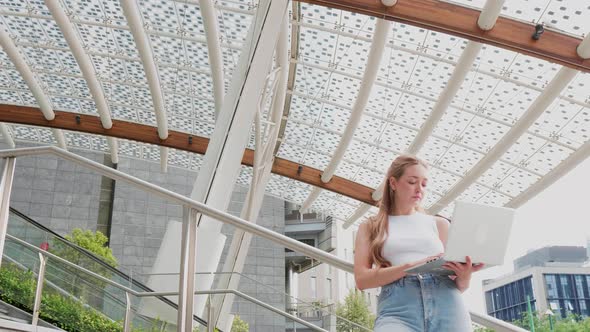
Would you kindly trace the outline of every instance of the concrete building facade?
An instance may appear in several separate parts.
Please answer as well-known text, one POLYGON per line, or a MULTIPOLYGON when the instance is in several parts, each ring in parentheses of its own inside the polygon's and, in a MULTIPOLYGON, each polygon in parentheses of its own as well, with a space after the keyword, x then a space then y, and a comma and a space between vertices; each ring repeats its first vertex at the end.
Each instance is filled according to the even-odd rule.
POLYGON ((529 301, 533 311, 543 314, 553 314, 563 317, 574 314, 586 317, 590 316, 590 267, 586 266, 587 257, 585 248, 581 247, 556 246, 542 248, 531 252, 515 260, 514 265, 515 269, 513 273, 495 279, 482 281, 487 314, 506 321, 512 321, 521 318, 523 313, 527 312, 527 301, 529 301))
MULTIPOLYGON (((52 156, 35 156, 17 158, 10 205, 14 208, 61 235, 68 234, 75 228, 94 231, 98 229, 104 232, 101 217, 101 192, 105 188, 102 176, 71 162, 52 156)), ((169 222, 182 222, 183 211, 182 207, 122 183, 116 183, 112 188, 112 211, 110 231, 110 246, 119 263, 119 269, 140 282, 147 283, 169 222)), ((280 309, 285 310, 285 297, 274 290, 285 290, 285 253, 283 248, 267 240, 254 236, 243 272, 244 277, 240 283, 239 290, 280 309)), ((121 157, 116 169, 183 195, 189 195, 198 172, 169 166, 166 173, 161 173, 159 164, 130 158, 121 157)), ((238 315, 249 324, 252 331, 285 331, 285 319, 252 303, 236 298, 232 312, 238 315)), ((257 223, 274 231, 282 233, 284 229, 284 200, 266 195, 257 223)), ((236 186, 228 210, 230 214, 239 215, 248 188, 236 186)), ((75 151, 79 155, 103 164, 104 154, 75 151)), ((229 238, 225 245, 224 254, 231 241, 233 227, 224 225, 222 233, 229 238)), ((218 270, 223 266, 224 258, 218 265, 218 270)), ((179 254, 169 259, 179 259, 179 254)))

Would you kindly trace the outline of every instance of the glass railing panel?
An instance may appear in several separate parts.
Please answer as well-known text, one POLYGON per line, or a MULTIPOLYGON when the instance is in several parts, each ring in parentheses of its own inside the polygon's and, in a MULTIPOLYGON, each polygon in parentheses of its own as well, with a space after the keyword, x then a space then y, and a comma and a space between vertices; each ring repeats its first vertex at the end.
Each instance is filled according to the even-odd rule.
MULTIPOLYGON (((37 247, 42 248, 57 256, 119 284, 138 292, 146 292, 153 291, 136 278, 128 275, 102 261, 100 258, 85 250, 80 248, 14 210, 11 209, 7 233, 37 247)), ((157 312, 147 312, 145 307, 139 304, 146 299, 136 299, 139 316, 150 317, 154 320, 176 322, 176 302, 163 297, 155 297, 148 300, 153 306, 157 308, 157 312), (164 310, 167 315, 160 315, 164 310)), ((77 278, 78 272, 72 272, 73 268, 65 265, 54 264, 47 266, 47 274, 55 278, 55 284, 65 290, 72 289, 76 283, 70 284, 65 276, 73 276, 77 278)), ((36 257, 21 251, 19 247, 14 248, 6 247, 5 254, 30 269, 35 268, 36 257)), ((108 285, 104 287, 112 296, 116 296, 121 302, 126 296, 115 287, 108 285)), ((196 321, 203 323, 203 321, 195 317, 196 321)), ((106 312, 113 308, 105 307, 106 312)), ((177 291, 177 288, 165 290, 177 291)))
MULTIPOLYGON (((279 310, 271 306, 268 308, 260 304, 241 297, 235 294, 235 300, 233 305, 234 309, 232 310, 233 320, 227 331, 313 331, 310 327, 305 325, 305 323, 316 325, 308 322, 298 322, 277 312, 277 310, 284 314, 288 314, 286 312, 279 310), (247 303, 247 309, 239 309, 240 306, 244 307, 247 303)), ((208 302, 209 295, 200 295, 196 298, 200 298, 208 302)), ((211 299, 215 303, 218 297, 223 295, 215 294, 217 295, 210 295, 211 299)), ((317 326, 317 330, 322 331, 321 326, 317 326)), ((207 315, 207 308, 205 308, 204 315, 207 315)), ((261 299, 254 299, 261 301, 261 299)), ((227 328, 225 326, 220 328, 227 328)))
MULTIPOLYGON (((126 291, 109 284, 99 278, 55 260, 47 259, 40 313, 40 317, 58 327, 72 331, 121 331, 125 317, 126 305, 126 291)), ((26 264, 21 264, 8 256, 4 256, 2 268, 0 272, 4 274, 0 280, 5 283, 10 283, 11 279, 19 280, 7 285, 2 285, 3 300, 31 313, 33 306, 39 261, 37 252, 7 239, 6 246, 11 251, 18 251, 19 257, 26 264)), ((145 331, 175 331, 175 324, 156 317, 145 316, 139 309, 140 299, 130 294, 131 306, 131 319, 134 332, 145 331)))

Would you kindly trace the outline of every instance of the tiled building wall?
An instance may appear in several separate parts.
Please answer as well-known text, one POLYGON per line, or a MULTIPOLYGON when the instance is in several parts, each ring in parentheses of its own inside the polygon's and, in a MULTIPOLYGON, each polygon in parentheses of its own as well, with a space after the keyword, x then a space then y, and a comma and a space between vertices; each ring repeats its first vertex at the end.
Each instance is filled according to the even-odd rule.
MULTIPOLYGON (((96 231, 99 212, 99 200, 101 188, 101 176, 76 164, 51 156, 21 157, 17 159, 13 189, 11 197, 11 206, 63 236, 76 227, 96 231)), ((138 190, 118 181, 115 186, 110 245, 119 261, 121 270, 142 281, 148 280, 146 274, 150 272, 162 240, 167 222, 171 220, 182 221, 182 206, 165 201, 156 195, 138 190)), ((243 278, 239 289, 284 310, 284 297, 273 290, 285 290, 284 249, 267 240, 254 236, 243 273, 257 282, 243 278)), ((198 173, 170 166, 167 173, 161 173, 159 164, 121 157, 117 168, 126 173, 184 195, 189 195, 198 173)), ((233 308, 245 320, 250 323, 250 329, 254 331, 284 331, 285 320, 266 310, 238 299, 233 308)), ((284 201, 266 196, 258 220, 259 224, 281 233, 284 229, 284 201)), ((238 216, 244 201, 247 188, 237 187, 232 195, 229 212, 238 216)), ((222 266, 233 232, 233 227, 225 225, 222 230, 228 237, 219 270, 222 266)), ((104 159, 104 154, 75 151, 80 155, 101 163, 104 159)))

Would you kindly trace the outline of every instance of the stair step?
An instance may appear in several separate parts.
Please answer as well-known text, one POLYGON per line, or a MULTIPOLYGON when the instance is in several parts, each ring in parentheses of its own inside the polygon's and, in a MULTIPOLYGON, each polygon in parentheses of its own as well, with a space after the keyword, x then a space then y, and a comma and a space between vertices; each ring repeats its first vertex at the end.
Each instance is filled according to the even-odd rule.
POLYGON ((2 314, 0 314, 0 319, 4 319, 20 323, 30 324, 30 321, 28 320, 12 317, 8 315, 2 314))

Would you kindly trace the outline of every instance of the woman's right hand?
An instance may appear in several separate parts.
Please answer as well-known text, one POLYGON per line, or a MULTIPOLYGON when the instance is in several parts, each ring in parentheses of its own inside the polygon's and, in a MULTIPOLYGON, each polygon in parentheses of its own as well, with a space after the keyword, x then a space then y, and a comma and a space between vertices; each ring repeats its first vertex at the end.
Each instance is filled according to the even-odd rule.
POLYGON ((439 253, 439 254, 432 256, 427 257, 423 259, 417 261, 404 264, 404 271, 409 269, 413 267, 427 262, 434 259, 441 257, 444 253, 439 253))

